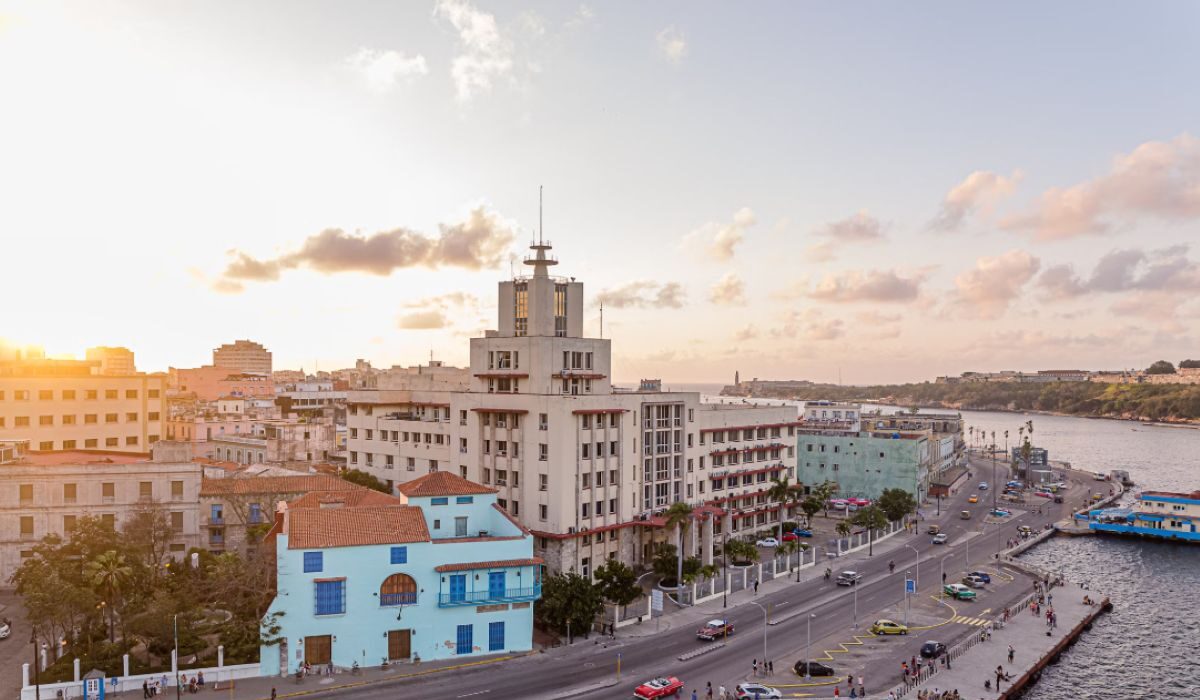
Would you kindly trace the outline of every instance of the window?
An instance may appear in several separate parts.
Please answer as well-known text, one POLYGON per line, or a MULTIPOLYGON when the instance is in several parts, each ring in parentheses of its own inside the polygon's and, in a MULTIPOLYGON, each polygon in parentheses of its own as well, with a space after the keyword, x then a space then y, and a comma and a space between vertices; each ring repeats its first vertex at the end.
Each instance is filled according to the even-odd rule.
POLYGON ((448 497, 436 497, 431 499, 431 505, 436 506, 443 506, 448 505, 448 497))
POLYGON ((53 390, 39 390, 38 395, 38 400, 53 400, 53 390))
POLYGON ((75 503, 77 498, 77 484, 73 483, 65 483, 63 486, 63 499, 65 503, 75 503))
POLYGON ((504 621, 498 621, 489 623, 489 651, 499 651, 503 650, 505 645, 504 621))
MULTIPOLYGON (((379 593, 381 606, 392 606, 410 604, 415 604, 417 600, 418 589, 414 579, 406 574, 396 573, 387 577, 381 585, 379 593)), ((393 547, 393 563, 397 563, 394 559, 394 551, 407 549, 404 547, 393 547)))
POLYGON ((249 506, 248 518, 250 524, 258 524, 263 522, 262 508, 260 503, 251 503, 249 506))
POLYGON ((33 536, 34 532, 34 520, 32 516, 20 516, 20 535, 24 538, 29 538, 33 536))
POLYGON ((117 423, 119 419, 118 413, 105 413, 105 419, 106 423, 117 423))
POLYGON ((184 528, 184 513, 180 511, 172 511, 170 514, 170 523, 172 532, 177 533, 182 533, 184 528))
POLYGON ((586 518, 590 517, 590 503, 583 503, 581 506, 581 517, 586 518))
POLYGON ((85 424, 96 424, 98 421, 98 414, 84 414, 84 420, 85 424))
POLYGON ((136 436, 127 436, 125 443, 128 446, 135 446, 138 444, 139 438, 136 436))
POLYGON ((148 421, 156 421, 160 420, 160 412, 148 412, 148 421))
POLYGON ((39 426, 53 426, 54 422, 53 416, 47 416, 39 416, 39 426))
POLYGON ((160 390, 156 389, 149 389, 148 392, 148 398, 152 399, 156 399, 160 397, 160 390))
POLYGON ((345 579, 334 579, 336 580, 314 581, 314 591, 315 615, 322 615, 345 614, 345 579))
POLYGON ((33 484, 21 484, 19 487, 19 496, 21 504, 27 504, 33 501, 33 484))
POLYGON ((544 413, 539 413, 539 419, 538 430, 548 430, 548 414, 544 413))
POLYGON ((390 548, 390 564, 407 564, 407 546, 395 546, 390 548))
POLYGON ((539 491, 548 491, 548 474, 539 474, 539 491))
POLYGON ((114 501, 115 497, 115 482, 104 482, 102 485, 102 500, 106 503, 110 503, 114 501))
POLYGON ((27 390, 16 390, 13 392, 14 396, 14 400, 23 401, 29 400, 30 396, 30 392, 27 390))
POLYGON ((152 482, 147 481, 139 482, 139 499, 151 499, 153 496, 153 486, 152 482))
POLYGON ((39 451, 51 451, 54 449, 53 446, 54 445, 53 441, 44 441, 39 443, 39 451))
POLYGON ((75 515, 63 515, 63 529, 64 533, 70 533, 75 529, 77 518, 75 515))
POLYGON ((29 417, 25 416, 18 416, 14 418, 14 427, 29 427, 29 417))
POLYGON ((470 654, 473 650, 473 626, 469 624, 465 625, 458 625, 456 635, 456 654, 470 654))
POLYGON ((456 504, 469 504, 473 503, 473 496, 460 496, 456 498, 456 504))
POLYGON ((539 516, 540 520, 544 521, 548 519, 548 506, 542 503, 539 507, 539 516))
POLYGON ((64 415, 60 418, 63 425, 76 425, 76 415, 64 415))
POLYGON ((125 395, 126 399, 138 399, 138 390, 130 390, 126 390, 125 395))
POLYGON ((591 443, 584 443, 581 447, 581 455, 582 459, 590 459, 591 443))
POLYGON ((323 572, 323 552, 317 551, 303 552, 303 573, 323 572))
POLYGON ((114 389, 105 390, 105 399, 110 399, 110 400, 118 398, 118 391, 114 389))

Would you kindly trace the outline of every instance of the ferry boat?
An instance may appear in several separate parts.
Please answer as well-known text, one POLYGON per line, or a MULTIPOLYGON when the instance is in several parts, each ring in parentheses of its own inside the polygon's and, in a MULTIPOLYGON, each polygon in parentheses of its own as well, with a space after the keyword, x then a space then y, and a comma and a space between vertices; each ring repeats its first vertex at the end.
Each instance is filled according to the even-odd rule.
POLYGON ((1200 490, 1189 493, 1148 491, 1138 494, 1136 504, 1129 508, 1096 509, 1088 513, 1088 526, 1090 530, 1118 534, 1130 534, 1167 540, 1200 542, 1200 490))
POLYGON ((1125 487, 1133 486, 1134 484, 1127 470, 1112 470, 1110 473, 1110 480, 1121 483, 1125 487))

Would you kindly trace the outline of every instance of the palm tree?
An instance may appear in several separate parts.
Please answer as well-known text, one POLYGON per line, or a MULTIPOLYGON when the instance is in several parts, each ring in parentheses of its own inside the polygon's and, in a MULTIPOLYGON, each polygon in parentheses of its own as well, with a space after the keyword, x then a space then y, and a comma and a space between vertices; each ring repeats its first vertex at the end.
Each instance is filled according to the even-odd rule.
POLYGON ((99 555, 93 560, 87 563, 84 570, 85 579, 92 585, 105 591, 106 595, 106 606, 108 610, 110 642, 115 642, 114 623, 113 617, 115 606, 115 600, 132 575, 132 568, 126 564, 125 555, 110 550, 99 555))
POLYGON ((869 556, 873 556, 873 543, 875 531, 887 526, 888 520, 886 515, 881 508, 875 505, 871 505, 859 510, 855 515, 853 522, 858 525, 865 527, 868 531, 869 535, 869 556))
POLYGON ((836 532, 842 537, 846 537, 852 532, 852 528, 849 522, 843 520, 837 524, 836 528, 836 532))
POLYGON ((778 502, 780 505, 778 513, 779 517, 779 523, 778 527, 779 533, 778 538, 782 543, 783 533, 783 525, 785 518, 785 514, 784 510, 792 492, 793 488, 790 483, 790 476, 785 476, 781 479, 772 479, 772 484, 767 493, 768 500, 778 502))
POLYGON ((968 429, 969 439, 969 443, 972 443, 975 430, 974 426, 969 426, 968 429))
POLYGON ((682 586, 684 551, 684 535, 691 522, 693 510, 691 506, 685 502, 679 501, 672 504, 665 513, 665 523, 667 527, 676 529, 678 533, 678 546, 677 550, 678 558, 676 585, 682 586))

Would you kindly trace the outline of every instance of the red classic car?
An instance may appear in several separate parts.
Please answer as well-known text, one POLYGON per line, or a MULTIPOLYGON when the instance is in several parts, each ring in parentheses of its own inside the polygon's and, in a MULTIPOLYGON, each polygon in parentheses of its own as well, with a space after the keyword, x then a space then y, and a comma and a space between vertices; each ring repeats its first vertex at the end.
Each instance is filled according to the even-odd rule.
POLYGON ((661 698, 673 695, 678 696, 682 691, 684 687, 684 683, 675 677, 659 677, 644 683, 636 688, 632 697, 644 700, 657 698, 661 698))

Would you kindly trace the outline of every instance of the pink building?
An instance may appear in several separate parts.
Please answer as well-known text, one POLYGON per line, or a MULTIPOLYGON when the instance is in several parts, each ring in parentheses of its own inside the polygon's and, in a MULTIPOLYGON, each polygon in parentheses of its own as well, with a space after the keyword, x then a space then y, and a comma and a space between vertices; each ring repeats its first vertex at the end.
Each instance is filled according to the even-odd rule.
POLYGON ((167 440, 192 444, 192 455, 196 457, 213 457, 213 449, 208 443, 226 436, 250 436, 255 420, 247 416, 237 415, 212 415, 208 416, 184 416, 168 419, 166 424, 167 440))
POLYGON ((187 369, 169 368, 170 386, 181 394, 194 394, 199 400, 214 401, 224 396, 267 397, 273 398, 275 394, 274 382, 270 375, 248 374, 220 367, 210 366, 203 366, 198 368, 187 369))

